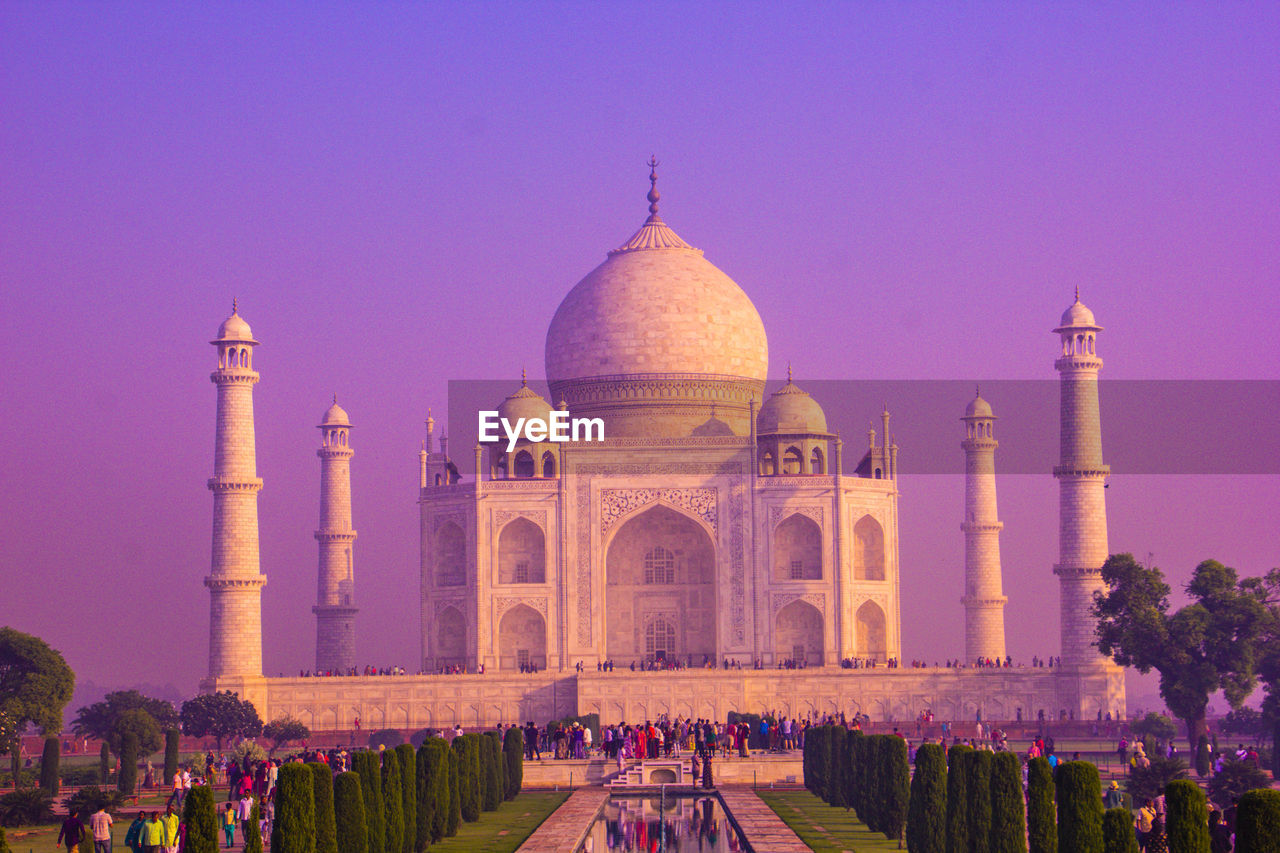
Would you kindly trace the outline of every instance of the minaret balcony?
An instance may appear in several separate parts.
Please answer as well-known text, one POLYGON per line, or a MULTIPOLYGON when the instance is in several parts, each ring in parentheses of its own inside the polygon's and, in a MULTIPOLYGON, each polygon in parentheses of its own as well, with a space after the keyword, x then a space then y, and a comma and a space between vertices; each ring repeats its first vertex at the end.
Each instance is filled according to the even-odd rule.
POLYGON ((1055 369, 1060 371, 1069 370, 1096 371, 1103 367, 1103 360, 1095 355, 1081 354, 1059 357, 1054 363, 1055 369))
POLYGON ((1058 465, 1053 467, 1053 477, 1058 478, 1070 477, 1075 478, 1104 478, 1110 475, 1111 470, 1109 465, 1084 466, 1070 465, 1058 465))
POLYGON ((257 492, 263 487, 263 479, 253 477, 215 476, 207 481, 208 489, 217 492, 257 492))
POLYGON ((259 589, 266 584, 267 578, 263 575, 258 575, 254 577, 206 577, 203 584, 212 591, 227 591, 259 589))
POLYGON ((357 532, 354 530, 338 531, 334 530, 316 530, 314 536, 319 542, 326 543, 330 543, 353 542, 357 537, 357 532))
POLYGON ((998 521, 990 522, 971 522, 967 521, 961 523, 961 530, 964 532, 997 532, 1003 529, 1003 523, 998 521))
POLYGON ((254 370, 242 368, 221 368, 210 374, 211 381, 218 384, 240 384, 253 385, 259 381, 260 375, 254 370))

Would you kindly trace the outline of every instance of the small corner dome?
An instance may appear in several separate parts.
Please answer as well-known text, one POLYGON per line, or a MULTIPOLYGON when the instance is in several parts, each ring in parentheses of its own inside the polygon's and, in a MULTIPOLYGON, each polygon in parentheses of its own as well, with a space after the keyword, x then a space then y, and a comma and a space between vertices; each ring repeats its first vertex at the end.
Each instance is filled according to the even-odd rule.
POLYGON ((217 340, 222 341, 232 341, 253 342, 252 332, 248 323, 234 310, 232 314, 221 324, 218 331, 217 340))
POLYGON ((757 417, 758 432, 762 434, 777 433, 793 433, 826 434, 828 430, 824 411, 818 403, 790 380, 763 404, 757 417))
POLYGON ((335 400, 333 404, 327 410, 323 417, 321 427, 334 426, 343 426, 347 427, 351 426, 348 414, 335 400))
POLYGON ((989 403, 979 396, 977 396, 966 406, 965 415, 966 418, 990 418, 994 417, 992 408, 989 403))
POLYGON ((522 381, 521 387, 502 402, 498 407, 497 411, 499 417, 507 420, 514 425, 519 418, 530 419, 548 420, 553 407, 541 396, 528 387, 526 383, 522 381))
POLYGON ((1096 323, 1094 315, 1077 297, 1075 301, 1061 316, 1060 327, 1095 327, 1096 323))

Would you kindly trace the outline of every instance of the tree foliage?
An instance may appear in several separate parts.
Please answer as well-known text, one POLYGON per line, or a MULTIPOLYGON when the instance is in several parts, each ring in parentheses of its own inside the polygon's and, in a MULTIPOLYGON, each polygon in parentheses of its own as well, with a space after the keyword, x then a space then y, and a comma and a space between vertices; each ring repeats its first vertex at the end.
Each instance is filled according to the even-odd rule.
POLYGON ((165 729, 164 774, 162 778, 162 783, 170 783, 173 776, 177 771, 179 763, 180 733, 179 729, 172 727, 165 729))
POLYGON ((272 853, 316 853, 316 836, 314 789, 314 774, 306 765, 297 763, 286 763, 279 770, 276 791, 276 806, 272 829, 270 847, 272 853))
POLYGON ((1103 817, 1103 853, 1140 853, 1134 823, 1133 814, 1128 808, 1119 807, 1105 810, 1103 817))
POLYGON ((1208 828, 1208 810, 1205 795, 1197 784, 1189 780, 1182 779, 1171 782, 1166 789, 1165 798, 1167 818, 1166 831, 1170 850, 1182 853, 1210 853, 1210 840, 1208 828))
POLYGON ((1169 758, 1155 756, 1149 758, 1150 763, 1148 767, 1132 767, 1125 785, 1135 807, 1138 807, 1148 799, 1154 799, 1164 793, 1169 783, 1177 779, 1187 778, 1188 772, 1186 764, 1179 757, 1169 758))
POLYGON ((384 849, 385 853, 401 853, 404 841, 403 796, 399 759, 394 749, 386 749, 381 756, 381 774, 383 809, 385 824, 384 849))
POLYGON ((147 711, 135 708, 124 711, 116 719, 111 730, 106 739, 109 750, 118 757, 122 757, 124 742, 130 735, 136 739, 135 759, 138 755, 148 755, 159 749, 163 742, 161 732, 154 719, 147 711))
POLYGON ((501 744, 497 731, 485 731, 480 739, 482 776, 482 811, 495 811, 505 798, 505 784, 503 778, 504 763, 501 750, 501 744))
POLYGON ((186 795, 183 812, 183 822, 186 828, 185 842, 183 846, 184 853, 218 853, 218 824, 212 789, 207 786, 195 786, 186 795))
POLYGON ((333 781, 334 797, 334 809, 336 829, 336 844, 341 853, 368 853, 368 831, 366 822, 363 793, 359 774, 349 771, 338 775, 333 781))
POLYGON ((200 695, 184 702, 180 714, 182 729, 186 735, 202 738, 213 736, 220 752, 226 738, 254 738, 262 733, 262 722, 253 704, 247 700, 241 700, 235 692, 224 691, 200 695))
POLYGON ((966 853, 969 849, 968 822, 968 804, 970 793, 968 787, 969 776, 967 768, 968 757, 974 752, 970 747, 962 745, 953 745, 948 752, 948 762, 946 804, 946 853, 966 853))
POLYGON ((1277 829, 1280 825, 1280 791, 1268 789, 1256 789, 1242 796, 1238 805, 1236 821, 1236 853, 1277 853, 1280 849, 1280 838, 1277 834, 1277 829))
POLYGON ((1177 728, 1175 722, 1166 715, 1156 712, 1148 712, 1143 718, 1132 723, 1131 730, 1138 738, 1144 739, 1149 736, 1161 740, 1172 740, 1177 734, 1177 728))
POLYGON ((352 769, 359 775, 364 802, 365 815, 368 843, 368 853, 383 853, 385 849, 385 816, 381 786, 381 773, 379 757, 377 753, 369 751, 361 751, 352 754, 352 769))
MULTIPOLYGON (((908 750, 904 739, 896 735, 886 735, 882 749, 882 761, 884 805, 883 831, 889 840, 902 840, 909 804, 910 772, 908 750)), ((840 754, 844 755, 843 738, 839 740, 841 747, 840 754)))
POLYGON ((969 800, 968 807, 968 841, 970 853, 986 853, 990 849, 992 816, 991 785, 991 777, 993 753, 983 750, 976 750, 966 756, 964 766, 969 776, 967 783, 969 800))
POLYGON ((160 729, 176 727, 179 723, 179 715, 170 701, 149 697, 135 690, 109 692, 102 700, 80 708, 71 728, 77 736, 109 741, 121 715, 128 711, 144 711, 160 729))
MULTIPOLYGON (((132 732, 127 732, 123 738, 120 750, 120 769, 117 781, 117 789, 121 794, 130 795, 135 793, 137 781, 137 770, 139 751, 139 738, 132 732)), ((142 712, 130 712, 142 714, 142 712)))
POLYGON ((505 763, 505 799, 510 800, 519 794, 522 788, 523 772, 524 740, 523 732, 517 725, 507 729, 503 736, 503 751, 505 763))
POLYGON ((328 765, 322 762, 311 762, 306 765, 313 775, 313 796, 315 807, 315 853, 339 853, 335 813, 333 773, 328 765))
POLYGON ((44 741, 40 769, 40 788, 48 793, 52 797, 56 797, 59 792, 59 764, 61 748, 61 738, 56 735, 46 736, 44 741))
POLYGON ((906 835, 907 847, 910 853, 946 853, 945 829, 946 825, 947 779, 946 756, 942 746, 935 744, 923 744, 917 749, 914 774, 911 783, 906 835))
POLYGON ((401 853, 414 853, 417 835, 416 754, 415 748, 409 744, 400 744, 395 750, 400 767, 403 825, 403 837, 401 853))
POLYGON ((417 772, 418 817, 417 850, 423 850, 429 844, 441 840, 446 834, 452 791, 449 764, 453 753, 447 742, 440 738, 433 737, 427 739, 419 750, 416 758, 417 772))
POLYGON ((474 822, 479 819, 482 801, 479 734, 472 733, 453 738, 451 744, 457 759, 459 786, 459 804, 462 821, 474 822))
POLYGON ((1084 761, 1072 761, 1059 764, 1055 776, 1058 816, 1058 846, 1065 853, 1101 853, 1103 847, 1102 828, 1103 809, 1100 779, 1096 766, 1084 761))
POLYGON ((263 853, 263 845, 259 823, 261 818, 259 802, 255 801, 251 809, 250 824, 243 840, 244 844, 243 853, 263 853))
POLYGON ((9 752, 15 785, 19 779, 20 752, 18 742, 19 733, 28 725, 33 725, 51 734, 61 731, 63 709, 70 700, 74 689, 75 677, 60 653, 39 638, 4 626, 0 631, 0 753, 9 752))
POLYGON ((1160 677, 1160 692, 1170 710, 1186 723, 1191 747, 1206 730, 1205 717, 1209 696, 1220 689, 1232 708, 1239 708, 1256 684, 1257 649, 1268 620, 1265 592, 1257 579, 1241 582, 1235 570, 1210 559, 1198 565, 1185 589, 1192 602, 1171 614, 1169 602, 1170 589, 1159 568, 1141 566, 1131 554, 1116 554, 1107 559, 1101 571, 1109 592, 1095 594, 1094 614, 1097 618, 1098 649, 1121 665, 1134 667, 1144 674, 1156 669, 1160 677))
POLYGON ((993 755, 990 783, 991 822, 989 850, 993 853, 1027 853, 1025 809, 1021 773, 1021 763, 1016 753, 1005 751, 993 755))
POLYGON ((1257 788, 1268 787, 1271 780, 1249 760, 1237 760, 1233 758, 1224 761, 1222 769, 1211 778, 1208 784, 1208 793, 1212 801, 1224 809, 1228 807, 1246 792, 1257 788))
POLYGON ((305 723, 290 715, 285 715, 270 722, 262 727, 262 735, 272 741, 272 746, 268 754, 273 756, 277 750, 288 743, 305 740, 311 737, 311 733, 305 723))
POLYGON ((1046 757, 1040 756, 1030 759, 1028 766, 1028 841, 1029 853, 1058 853, 1058 840, 1055 810, 1056 789, 1051 766, 1046 757))

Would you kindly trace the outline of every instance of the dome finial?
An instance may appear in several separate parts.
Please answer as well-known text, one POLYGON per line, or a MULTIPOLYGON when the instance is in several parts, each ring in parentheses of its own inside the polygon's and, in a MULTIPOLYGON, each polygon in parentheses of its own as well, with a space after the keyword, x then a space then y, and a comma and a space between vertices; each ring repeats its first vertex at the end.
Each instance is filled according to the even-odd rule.
POLYGON ((333 395, 333 399, 332 403, 336 405, 338 401, 337 398, 336 392, 334 392, 333 395))
POLYGON ((233 315, 238 313, 238 297, 233 297, 233 315))
POLYGON ((648 201, 650 202, 649 209, 651 217, 657 217, 658 211, 658 202, 660 198, 660 194, 656 188, 656 167, 660 164, 652 154, 647 164, 650 168, 650 174, 649 179, 651 183, 651 188, 647 196, 648 201))
POLYGON ((975 385, 975 398, 981 397, 980 396, 980 385, 975 385))
POLYGON ((1079 287, 1077 283, 1074 289, 1074 298, 1075 302, 1079 303, 1079 287))
POLYGON ((527 376, 526 369, 522 366, 522 375, 521 382, 522 388, 527 386, 527 376))
POLYGON ((792 366, 790 362, 788 362, 787 373, 787 383, 788 385, 792 384, 792 366))

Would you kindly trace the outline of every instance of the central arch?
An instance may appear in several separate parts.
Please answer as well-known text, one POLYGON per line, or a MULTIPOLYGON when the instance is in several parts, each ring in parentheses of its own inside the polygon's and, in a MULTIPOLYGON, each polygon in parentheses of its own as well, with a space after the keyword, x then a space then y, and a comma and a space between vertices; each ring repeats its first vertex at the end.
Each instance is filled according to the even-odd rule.
POLYGON ((546 668, 546 625, 542 615, 527 605, 521 604, 508 610, 502 617, 499 624, 499 669, 503 671, 519 671, 522 664, 531 664, 540 669, 546 668))
POLYGON ((606 590, 605 603, 606 657, 624 665, 658 656, 657 647, 647 645, 650 630, 661 631, 662 657, 701 662, 704 656, 716 656, 715 546, 705 528, 694 519, 664 505, 654 505, 621 524, 606 551, 606 590), (657 627, 660 621, 673 629, 670 633, 657 627))
POLYGON ((775 654, 778 661, 790 660, 812 666, 821 666, 824 662, 824 628, 822 615, 816 607, 802 600, 794 600, 781 609, 775 618, 775 654))

